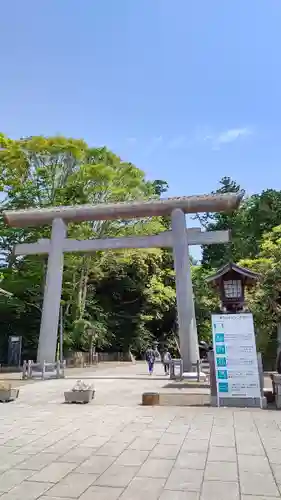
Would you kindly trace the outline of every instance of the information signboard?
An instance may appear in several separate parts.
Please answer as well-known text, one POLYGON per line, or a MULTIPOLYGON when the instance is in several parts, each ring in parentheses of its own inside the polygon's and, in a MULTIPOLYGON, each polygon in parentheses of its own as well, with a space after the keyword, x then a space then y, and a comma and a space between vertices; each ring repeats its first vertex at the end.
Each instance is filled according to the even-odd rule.
POLYGON ((20 336, 15 336, 11 335, 13 336, 9 336, 8 349, 8 365, 11 366, 20 366, 21 362, 22 339, 22 337, 20 336))
POLYGON ((218 401, 219 405, 219 398, 261 398, 259 375, 253 318, 252 314, 248 313, 242 313, 240 314, 230 314, 212 315, 213 348, 214 352, 218 401))

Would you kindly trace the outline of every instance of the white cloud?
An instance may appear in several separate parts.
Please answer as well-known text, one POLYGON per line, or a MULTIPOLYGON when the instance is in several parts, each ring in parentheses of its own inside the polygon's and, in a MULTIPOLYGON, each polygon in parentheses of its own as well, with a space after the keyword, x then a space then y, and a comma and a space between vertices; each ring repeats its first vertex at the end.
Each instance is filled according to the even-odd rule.
POLYGON ((254 131, 248 127, 243 127, 239 128, 234 128, 223 131, 216 134, 209 134, 204 137, 204 141, 211 142, 213 150, 219 150, 222 145, 229 144, 248 136, 252 135, 254 131))
POLYGON ((126 139, 128 143, 133 144, 135 144, 137 142, 137 138, 135 137, 127 137, 126 139))
POLYGON ((229 129, 225 131, 220 133, 217 138, 217 142, 220 144, 230 143, 235 141, 243 137, 248 136, 252 134, 252 130, 248 128, 244 127, 246 128, 239 128, 229 129))

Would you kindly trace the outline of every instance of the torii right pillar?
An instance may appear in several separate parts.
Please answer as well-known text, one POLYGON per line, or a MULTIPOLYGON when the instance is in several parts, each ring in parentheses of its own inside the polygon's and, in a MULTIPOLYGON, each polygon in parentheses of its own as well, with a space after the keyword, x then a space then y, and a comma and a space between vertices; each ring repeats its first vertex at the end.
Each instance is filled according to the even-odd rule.
POLYGON ((184 212, 180 209, 174 209, 171 214, 173 239, 173 248, 176 288, 177 310, 181 356, 183 363, 183 368, 184 372, 189 372, 193 371, 196 364, 199 359, 199 353, 195 311, 193 296, 190 259, 185 216, 184 212))

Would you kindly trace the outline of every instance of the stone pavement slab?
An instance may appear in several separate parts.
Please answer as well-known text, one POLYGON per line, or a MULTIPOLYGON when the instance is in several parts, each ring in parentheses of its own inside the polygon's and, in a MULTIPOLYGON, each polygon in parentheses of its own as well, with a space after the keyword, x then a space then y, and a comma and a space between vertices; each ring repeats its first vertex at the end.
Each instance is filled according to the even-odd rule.
MULTIPOLYGON (((212 462, 222 462, 220 461, 229 462, 236 462, 237 460, 237 452, 235 448, 235 447, 230 448, 228 447, 222 447, 212 446, 210 445, 208 452, 208 460, 212 462)), ((247 460, 249 459, 247 456, 247 460)))
POLYGON ((35 500, 40 497, 50 488, 51 484, 45 483, 27 481, 23 481, 23 482, 11 489, 6 493, 1 496, 1 500, 23 500, 21 499, 35 500))
POLYGON ((178 455, 174 465, 175 468, 190 469, 204 470, 205 468, 206 461, 207 457, 207 454, 203 453, 190 452, 185 450, 183 450, 178 453, 178 455))
POLYGON ((59 454, 43 453, 38 453, 40 454, 28 456, 30 455, 28 455, 26 460, 24 460, 24 455, 20 456, 21 460, 16 466, 15 464, 15 469, 20 469, 27 470, 29 469, 33 471, 39 471, 46 467, 48 465, 54 462, 59 458, 59 454))
POLYGON ((275 497, 279 497, 279 491, 274 479, 273 473, 265 474, 257 472, 248 472, 242 471, 240 474, 240 485, 242 494, 255 495, 259 495, 275 497))
POLYGON ((250 458, 250 460, 248 455, 238 455, 238 466, 240 474, 243 472, 253 472, 265 474, 271 474, 271 469, 269 461, 267 457, 263 455, 264 456, 254 456, 254 455, 250 458))
POLYGON ((78 498, 95 482, 99 475, 89 474, 70 473, 70 474, 49 489, 46 493, 47 496, 62 498, 78 498))
POLYGON ((129 466, 127 467, 114 464, 108 468, 96 481, 96 485, 112 487, 126 487, 131 481, 138 472, 138 467, 133 467, 129 466))
POLYGON ((148 479, 144 477, 135 477, 130 484, 122 494, 120 497, 121 500, 133 500, 131 499, 138 500, 158 500, 160 495, 163 490, 165 483, 165 479, 156 478, 152 478, 148 479))
POLYGON ((159 499, 160 500, 199 500, 199 494, 195 492, 172 491, 165 490, 161 495, 159 499))
POLYGON ((204 479, 208 481, 231 481, 238 482, 238 477, 237 464, 233 462, 212 462, 208 461, 206 466, 204 475, 204 479))
MULTIPOLYGON (((76 468, 76 465, 73 463, 60 462, 56 461, 50 464, 49 464, 38 472, 32 475, 32 481, 45 482, 52 483, 56 483, 62 479, 71 471, 76 468)), ((0 485, 1 483, 1 476, 0 478, 0 485)), ((23 470, 18 472, 24 472, 23 470)))
POLYGON ((149 452, 147 451, 126 449, 128 450, 123 451, 119 457, 117 458, 115 463, 118 465, 127 466, 136 466, 140 467, 146 460, 148 456, 149 452))
MULTIPOLYGON (((123 492, 123 488, 107 487, 92 486, 80 497, 80 500, 117 500, 123 492)), ((44 500, 48 500, 47 498, 44 500)))
POLYGON ((173 469, 166 483, 165 488, 169 490, 180 490, 189 491, 200 492, 203 478, 204 472, 203 470, 190 469, 184 468, 186 469, 173 469))
POLYGON ((14 487, 20 484, 34 473, 34 471, 26 470, 20 470, 10 469, 10 470, 3 472, 0 476, 0 493, 5 493, 7 492, 14 487))
POLYGON ((275 500, 273 499, 277 497, 270 497, 251 495, 242 495, 241 498, 241 500, 275 500))
POLYGON ((82 474, 88 474, 90 473, 99 474, 99 475, 103 473, 112 465, 115 460, 115 457, 109 456, 105 456, 93 455, 93 456, 84 461, 76 470, 76 472, 78 472, 82 474))
POLYGON ((174 464, 174 460, 166 460, 164 457, 160 459, 152 458, 147 459, 146 461, 139 470, 137 474, 139 476, 143 476, 149 478, 167 478, 170 474, 171 471, 174 464))
POLYGON ((140 405, 141 395, 143 391, 165 390, 168 381, 163 376, 161 366, 157 366, 153 377, 147 376, 145 364, 109 365, 92 373, 92 380, 96 389, 96 399, 89 405, 63 405, 63 392, 74 385, 74 380, 53 380, 21 386, 19 400, 0 407, 0 500, 74 500, 243 500, 267 500, 281 498, 281 412, 259 410, 198 407, 144 407, 140 405))
POLYGON ((211 481, 204 481, 203 483, 202 492, 199 500, 240 500, 239 486, 238 482, 211 481))
POLYGON ((150 453, 150 458, 155 458, 176 459, 180 451, 181 447, 180 445, 170 445, 156 444, 155 446, 150 453))
POLYGON ((137 437, 136 439, 135 439, 129 447, 129 448, 138 450, 149 451, 153 450, 159 442, 158 439, 137 437))

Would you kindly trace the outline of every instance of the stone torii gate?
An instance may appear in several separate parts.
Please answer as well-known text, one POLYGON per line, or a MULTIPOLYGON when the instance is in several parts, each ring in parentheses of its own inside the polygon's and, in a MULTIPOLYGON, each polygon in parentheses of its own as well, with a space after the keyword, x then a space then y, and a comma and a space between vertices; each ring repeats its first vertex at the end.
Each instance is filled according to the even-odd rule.
POLYGON ((181 356, 183 360, 184 371, 191 371, 199 358, 197 334, 192 287, 189 249, 189 245, 205 245, 229 242, 229 231, 202 232, 198 229, 186 229, 185 213, 232 211, 237 208, 242 198, 241 192, 219 195, 208 195, 124 203, 74 206, 75 207, 54 207, 42 209, 31 209, 15 211, 4 211, 4 219, 9 225, 15 227, 25 227, 52 224, 51 240, 40 240, 36 243, 15 245, 15 255, 24 255, 47 254, 48 260, 37 359, 40 364, 44 361, 55 362, 63 273, 63 260, 64 252, 77 252, 84 253, 109 249, 172 247, 173 251, 176 280, 176 291, 178 322, 181 356), (67 222, 76 222, 96 220, 128 219, 158 216, 171 215, 172 230, 163 232, 157 235, 85 240, 66 239, 67 222))

